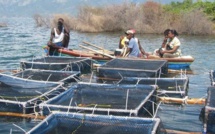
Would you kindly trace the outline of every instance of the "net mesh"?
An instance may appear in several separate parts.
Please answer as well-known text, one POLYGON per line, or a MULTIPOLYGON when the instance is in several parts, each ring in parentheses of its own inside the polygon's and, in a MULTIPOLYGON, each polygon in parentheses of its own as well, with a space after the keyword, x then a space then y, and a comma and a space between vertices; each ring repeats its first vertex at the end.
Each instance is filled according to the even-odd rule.
POLYGON ((97 75, 100 77, 116 78, 129 77, 159 77, 162 75, 166 75, 168 72, 168 66, 167 61, 159 60, 150 60, 124 59, 114 59, 99 67, 97 69, 97 75))
POLYGON ((177 97, 183 98, 183 97, 187 96, 189 80, 188 77, 185 76, 184 78, 147 78, 129 77, 125 77, 117 83, 120 84, 136 84, 153 85, 157 85, 158 87, 158 96, 162 96, 177 97))
POLYGON ((152 119, 142 118, 124 117, 108 116, 96 115, 82 114, 60 113, 55 113, 48 117, 49 118, 45 121, 44 121, 38 125, 30 131, 28 132, 31 134, 35 134, 39 132, 41 133, 52 134, 64 133, 65 134, 86 134, 84 133, 93 134, 100 133, 104 134, 106 133, 108 134, 112 133, 121 134, 129 134, 133 133, 138 134, 153 134, 157 131, 160 121, 159 119, 155 118, 154 120, 152 119))
POLYGON ((92 59, 88 58, 81 58, 75 57, 77 58, 63 57, 57 57, 51 56, 53 57, 45 57, 37 59, 34 59, 30 61, 21 61, 20 64, 21 68, 24 69, 36 69, 53 70, 58 70, 75 71, 80 71, 82 73, 87 73, 91 72, 92 68, 92 63, 93 63, 92 59))
POLYGON ((22 88, 37 88, 52 87, 56 86, 60 84, 65 83, 76 82, 80 73, 81 72, 73 71, 60 71, 42 70, 36 70, 28 69, 30 70, 25 70, 18 73, 12 75, 0 74, 0 82, 4 83, 6 85, 22 88))
POLYGON ((31 70, 32 69, 28 70, 25 70, 16 74, 14 74, 14 76, 25 79, 29 79, 41 81, 49 81, 56 82, 61 81, 72 76, 79 74, 79 72, 75 71, 74 72, 66 71, 58 71, 42 70, 33 70, 35 69, 31 70))
POLYGON ((43 108, 43 112, 45 115, 49 113, 49 110, 53 111, 54 110, 62 110, 66 111, 69 109, 72 111, 83 111, 92 113, 92 111, 101 114, 106 114, 110 113, 115 114, 123 114, 127 115, 131 113, 138 114, 142 113, 147 116, 149 110, 152 113, 153 102, 155 102, 155 96, 154 96, 156 88, 155 86, 143 85, 121 85, 103 84, 83 83, 79 83, 78 85, 71 88, 62 94, 51 99, 41 105, 43 108), (63 107, 57 107, 61 105, 63 107), (141 108, 144 107, 145 109, 141 108))
POLYGON ((32 89, 20 88, 16 88, 9 86, 7 86, 0 84, 0 92, 2 93, 0 97, 0 112, 6 112, 25 113, 33 113, 34 108, 36 103, 36 106, 40 103, 49 99, 60 94, 61 92, 65 91, 64 87, 63 87, 60 85, 56 87, 52 87, 39 89, 32 89))
POLYGON ((205 115, 204 120, 205 118, 205 122, 207 125, 207 132, 210 133, 215 133, 215 97, 214 99, 215 93, 215 87, 208 87, 208 92, 207 96, 208 95, 206 103, 205 111, 204 113, 205 115))

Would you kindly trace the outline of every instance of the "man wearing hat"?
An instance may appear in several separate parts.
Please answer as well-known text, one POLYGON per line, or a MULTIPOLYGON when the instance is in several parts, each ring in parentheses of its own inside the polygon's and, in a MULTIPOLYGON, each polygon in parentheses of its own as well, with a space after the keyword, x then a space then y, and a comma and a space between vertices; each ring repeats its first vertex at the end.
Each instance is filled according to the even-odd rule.
POLYGON ((128 57, 141 57, 141 53, 144 55, 148 56, 148 55, 143 49, 140 44, 139 40, 138 39, 134 37, 135 31, 136 30, 127 30, 126 32, 128 40, 129 38, 129 43, 127 51, 127 53, 129 53, 128 57))

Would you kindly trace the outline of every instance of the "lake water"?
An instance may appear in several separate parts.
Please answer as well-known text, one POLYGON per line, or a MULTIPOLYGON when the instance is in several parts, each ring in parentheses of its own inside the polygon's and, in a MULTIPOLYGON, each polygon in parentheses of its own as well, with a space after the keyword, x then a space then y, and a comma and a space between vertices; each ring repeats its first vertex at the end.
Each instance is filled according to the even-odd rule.
MULTIPOLYGON (((9 69, 13 70, 19 67, 19 61, 23 59, 31 59, 34 57, 40 57, 45 55, 42 49, 49 39, 50 35, 50 28, 37 28, 33 19, 31 18, 15 18, 1 18, 0 22, 6 22, 9 26, 0 28, 0 70, 4 70, 9 69)), ((210 86, 209 71, 215 69, 215 36, 192 36, 180 35, 179 38, 181 42, 182 46, 181 47, 183 55, 192 55, 195 59, 190 68, 194 74, 188 74, 189 80, 189 92, 188 94, 190 98, 197 98, 206 97, 207 92, 207 88, 210 86)), ((203 106, 199 105, 191 105, 177 106, 161 105, 162 113, 162 117, 161 117, 164 127, 170 129, 174 129, 184 131, 202 131, 202 122, 199 121, 199 117, 200 111, 203 106)), ((82 33, 71 31, 71 38, 69 48, 74 49, 82 49, 78 46, 83 43, 81 41, 86 41, 108 49, 113 50, 118 47, 119 36, 123 34, 123 32, 119 33, 82 33)), ((22 133, 22 131, 13 125, 15 124, 19 125, 26 130, 30 129, 33 126, 38 123, 38 121, 32 120, 8 118, 4 118, 0 117, 0 133, 10 133, 11 131, 14 133, 22 133)), ((140 40, 142 45, 146 51, 152 51, 160 46, 162 42, 163 37, 162 35, 146 34, 140 35, 136 35, 140 40)))

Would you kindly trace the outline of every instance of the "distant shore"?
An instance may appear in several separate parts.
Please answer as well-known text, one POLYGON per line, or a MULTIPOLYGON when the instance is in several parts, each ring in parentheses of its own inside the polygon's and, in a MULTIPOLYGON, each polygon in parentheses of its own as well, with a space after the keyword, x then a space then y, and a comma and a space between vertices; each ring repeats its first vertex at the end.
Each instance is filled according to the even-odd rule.
POLYGON ((44 26, 51 27, 55 26, 58 18, 63 18, 67 26, 72 30, 83 32, 112 32, 125 31, 128 29, 135 29, 139 33, 162 34, 165 29, 173 29, 178 30, 179 34, 194 35, 215 35, 215 2, 201 2, 203 1, 192 2, 192 0, 185 0, 182 2, 173 2, 167 5, 163 5, 159 3, 151 1, 145 2, 147 3, 138 4, 126 2, 118 5, 111 5, 102 7, 98 7, 84 6, 80 8, 77 16, 73 16, 66 14, 55 14, 51 17, 43 16, 39 14, 34 15, 34 18, 38 27, 44 26))

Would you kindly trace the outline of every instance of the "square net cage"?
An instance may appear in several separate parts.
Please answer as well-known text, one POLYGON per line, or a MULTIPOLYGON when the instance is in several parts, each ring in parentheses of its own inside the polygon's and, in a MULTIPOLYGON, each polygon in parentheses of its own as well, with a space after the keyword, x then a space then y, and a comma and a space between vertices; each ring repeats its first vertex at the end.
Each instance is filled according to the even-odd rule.
POLYGON ((62 71, 44 70, 31 69, 27 69, 20 72, 16 73, 12 75, 4 74, 0 74, 0 82, 5 84, 6 85, 14 87, 23 88, 29 88, 29 89, 33 88, 37 88, 52 87, 56 86, 63 83, 67 83, 76 82, 80 74, 80 72, 76 71, 62 71))
POLYGON ((123 85, 107 84, 87 83, 81 82, 72 87, 68 90, 61 94, 45 102, 40 104, 40 108, 42 112, 42 115, 47 115, 53 111, 63 111, 76 112, 93 113, 107 115, 113 114, 112 115, 138 116, 149 117, 153 117, 156 110, 156 103, 155 105, 156 99, 156 92, 157 86, 153 85, 123 85))
POLYGON ((211 70, 209 74, 210 75, 211 85, 214 86, 215 86, 215 70, 211 70))
POLYGON ((89 114, 73 113, 57 112, 55 112, 50 115, 44 120, 36 126, 26 133, 29 134, 62 134, 60 133, 67 134, 74 134, 72 133, 79 134, 133 134, 156 134, 159 130, 160 119, 158 118, 147 118, 127 117, 113 116, 89 114))
POLYGON ((0 133, 3 134, 23 134, 27 132, 28 131, 29 131, 34 127, 41 122, 41 120, 33 119, 29 119, 20 117, 8 116, 2 116, 1 114, 0 119, 0 133))
POLYGON ((215 93, 215 88, 213 85, 212 87, 208 87, 207 97, 206 101, 206 105, 204 109, 205 110, 204 113, 204 130, 208 133, 215 133, 215 97, 214 99, 215 93))
POLYGON ((132 77, 159 77, 167 75, 168 71, 168 62, 165 60, 154 60, 136 59, 114 59, 97 68, 97 76, 100 77, 113 78, 132 77))
POLYGON ((0 84, 0 90, 1 94, 0 103, 0 112, 1 114, 9 112, 16 113, 26 113, 24 114, 33 113, 36 109, 38 112, 38 105, 42 102, 47 100, 58 95, 66 90, 68 88, 61 86, 63 85, 59 85, 55 87, 47 87, 35 89, 17 88, 16 88, 9 86, 0 84))
POLYGON ((66 57, 53 56, 49 57, 46 57, 33 59, 28 61, 21 61, 20 63, 20 67, 23 69, 35 69, 50 70, 54 70, 71 71, 79 71, 82 73, 87 73, 91 72, 93 64, 93 63, 92 59, 88 58, 74 57, 66 57))
POLYGON ((185 98, 183 97, 187 96, 188 90, 189 78, 186 76, 179 78, 148 78, 130 77, 125 77, 116 83, 119 84, 133 84, 138 85, 136 84, 152 85, 156 85, 158 86, 157 95, 158 96, 174 97, 185 98))

